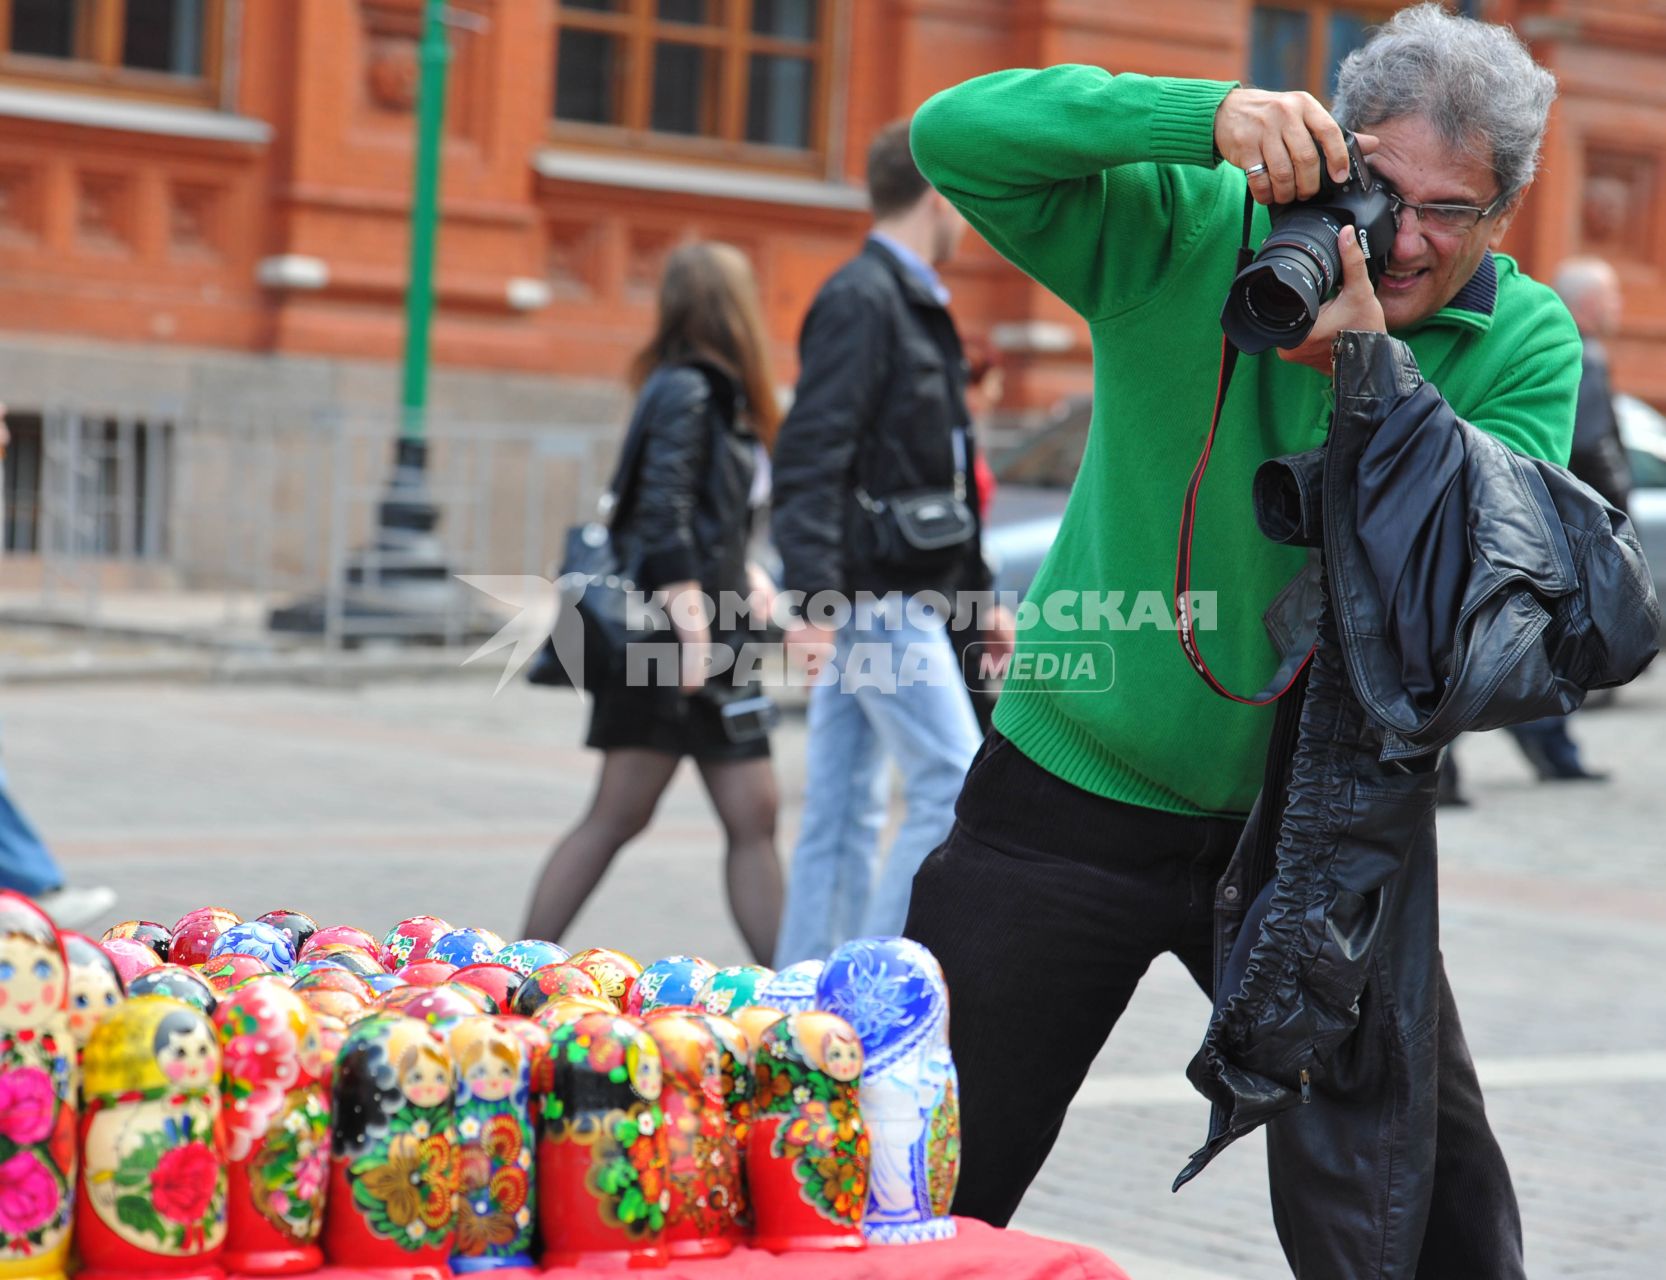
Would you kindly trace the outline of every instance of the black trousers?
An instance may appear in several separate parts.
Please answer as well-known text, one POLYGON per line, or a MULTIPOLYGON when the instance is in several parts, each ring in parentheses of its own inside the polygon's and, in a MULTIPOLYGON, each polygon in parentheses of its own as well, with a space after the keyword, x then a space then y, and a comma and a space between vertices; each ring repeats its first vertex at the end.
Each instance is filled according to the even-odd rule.
MULTIPOLYGON (((917 872, 905 933, 930 948, 943 966, 951 994, 950 1035, 960 1080, 963 1162, 953 1212, 1005 1226, 1057 1139, 1068 1106, 1152 960, 1167 951, 1177 955, 1206 995, 1212 996, 1214 887, 1236 846, 1243 824, 1234 820, 1184 817, 1107 800, 1067 784, 1035 765, 998 733, 991 734, 968 772, 950 835, 917 872), (1041 1034, 1011 1034, 1014 1015, 1041 1034)), ((1436 1187, 1417 1277, 1487 1280, 1522 1277, 1520 1223, 1507 1169, 1490 1130, 1448 986, 1442 974, 1436 1187)), ((1189 1153, 1175 1152, 1176 1170, 1189 1153)))

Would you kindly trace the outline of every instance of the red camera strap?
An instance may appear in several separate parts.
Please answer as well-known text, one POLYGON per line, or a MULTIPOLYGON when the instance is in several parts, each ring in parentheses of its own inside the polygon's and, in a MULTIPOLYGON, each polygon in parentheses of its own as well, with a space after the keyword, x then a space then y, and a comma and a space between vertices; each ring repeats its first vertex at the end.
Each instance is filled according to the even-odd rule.
MULTIPOLYGON (((1177 636, 1191 666, 1212 690, 1224 698, 1249 706, 1271 705, 1291 689, 1313 656, 1312 648, 1290 672, 1288 663, 1282 664, 1269 683, 1257 695, 1245 697, 1231 691, 1213 675, 1199 647, 1192 609, 1191 575, 1193 542, 1198 496, 1219 427, 1221 417, 1239 351, 1223 334, 1217 389, 1210 429, 1190 478, 1181 513, 1174 594, 1177 636)), ((1234 277, 1254 258, 1249 245, 1255 202, 1246 190, 1243 231, 1234 277)))

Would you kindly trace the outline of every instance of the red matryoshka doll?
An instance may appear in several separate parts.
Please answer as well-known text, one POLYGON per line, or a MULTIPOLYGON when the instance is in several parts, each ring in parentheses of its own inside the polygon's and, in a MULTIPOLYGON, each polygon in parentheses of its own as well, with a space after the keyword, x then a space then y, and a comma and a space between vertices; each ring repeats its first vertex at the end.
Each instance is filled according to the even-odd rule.
POLYGON ((522 1016, 532 1017, 546 1004, 553 1000, 574 997, 603 998, 600 985, 585 971, 563 962, 542 967, 529 974, 517 988, 512 998, 512 1011, 522 1016))
POLYGON ((251 983, 223 999, 214 1015, 222 1050, 224 1082, 224 1119, 230 1170, 226 1265, 235 1272, 259 1275, 287 1274, 316 1269, 323 1262, 319 1245, 329 1173, 329 1101, 324 1080, 324 1061, 312 1013, 278 980, 251 983))
POLYGON ((201 1010, 166 995, 130 997, 95 1028, 83 1056, 84 1115, 81 1124, 82 1163, 76 1214, 76 1239, 85 1280, 119 1280, 138 1275, 220 1280, 219 1259, 226 1231, 227 1167, 219 1114, 220 1051, 212 1024, 201 1010))
POLYGON ((59 938, 50 918, 25 896, 0 890, 0 1277, 62 1278, 69 1246, 76 1171, 76 1052, 68 1015, 69 970, 59 938))
POLYGON ((205 907, 187 913, 176 922, 170 936, 168 959, 170 963, 186 966, 200 965, 207 960, 219 936, 242 921, 235 913, 220 907, 205 907))
POLYGON ((605 997, 597 996, 577 996, 554 1000, 542 1006, 532 1018, 532 1022, 553 1038, 556 1031, 586 1015, 595 1012, 616 1013, 611 1004, 605 997))
POLYGON ((453 1247, 457 1173, 454 1145, 452 1067, 445 1036, 416 1019, 390 1015, 365 1018, 351 1028, 336 1060, 333 1084, 332 1173, 325 1220, 324 1251, 333 1266, 372 1269, 384 1276, 426 1280, 449 1275, 448 1260, 453 1247))
POLYGON ((69 991, 68 1014, 71 1033, 78 1052, 84 1048, 92 1030, 108 1011, 124 999, 125 989, 114 963, 98 943, 81 934, 63 931, 61 937, 69 967, 69 991))
POLYGON ((757 1246, 772 1252, 865 1248, 861 1225, 868 1191, 869 1139, 861 1118, 859 1093, 864 1051, 850 1024, 832 1014, 807 1011, 791 1014, 769 1027, 755 1051, 756 1113, 749 1137, 748 1178, 757 1246))
POLYGON ((543 1104, 538 1160, 539 1208, 547 1268, 569 1265, 640 1268, 664 1266, 666 1256, 661 1240, 669 1201, 663 1116, 659 1106, 662 1078, 659 1050, 640 1023, 613 1013, 590 1013, 552 1033, 553 1085, 543 1104))
POLYGON ((130 985, 134 978, 165 963, 161 956, 149 946, 134 939, 117 937, 105 940, 99 945, 115 966, 125 988, 130 985))
POLYGON ((468 986, 487 995, 495 1006, 493 1012, 506 1014, 512 1012, 513 997, 516 990, 524 979, 522 975, 512 968, 494 963, 482 963, 461 968, 447 981, 450 986, 468 986))
POLYGON ((101 935, 100 942, 107 942, 117 939, 136 941, 150 948, 158 957, 158 963, 168 960, 168 948, 172 931, 169 927, 153 921, 128 920, 111 927, 101 935))
POLYGON ((725 1187, 731 1211, 726 1231, 735 1241, 744 1241, 750 1234, 752 1218, 746 1193, 745 1155, 752 1119, 755 1084, 753 1076, 751 1042, 747 1034, 737 1022, 720 1015, 702 1013, 696 1015, 715 1037, 719 1048, 719 1076, 718 1089, 724 1105, 725 1125, 724 1139, 734 1156, 729 1166, 733 1185, 725 1187))
POLYGON ((535 1267, 534 1240, 536 1227, 535 1140, 530 1111, 531 1068, 526 1045, 511 1027, 508 1019, 480 1016, 457 1021, 449 1031, 456 1083, 455 1108, 460 1174, 457 1234, 451 1264, 456 1273, 535 1267))
MULTIPOLYGON (((349 1032, 350 1022, 336 1016, 314 1011, 314 1019, 320 1045, 323 1074, 327 1086, 333 1082, 335 1064, 349 1032)), ((359 1015, 360 1019, 369 1015, 367 1010, 359 1015)))
POLYGON ((427 915, 420 915, 400 921, 383 937, 379 957, 390 971, 398 969, 409 963, 426 958, 433 943, 439 938, 452 931, 452 925, 440 918, 427 915))
POLYGON ((351 925, 334 925, 317 930, 303 945, 297 956, 297 960, 328 953, 329 948, 344 948, 363 952, 373 957, 378 957, 381 949, 377 940, 364 930, 351 925))
POLYGON ((222 997, 250 979, 261 976, 278 976, 265 961, 250 955, 238 953, 215 955, 204 962, 199 971, 203 979, 218 998, 222 997))
POLYGON ((438 986, 450 980, 457 971, 457 966, 429 957, 406 964, 396 973, 407 985, 418 986, 438 986))
POLYGON ((589 974, 596 982, 603 996, 612 1001, 619 1010, 624 1010, 630 998, 631 990, 642 971, 642 965, 627 953, 601 948, 593 948, 574 954, 567 963, 589 974))
POLYGON ((644 1025, 660 1051, 663 1077, 660 1103, 666 1136, 670 1198, 664 1240, 670 1257, 717 1257, 732 1251, 737 1162, 727 1128, 721 1081, 720 1046, 710 1027, 701 1018, 668 1011, 648 1016, 644 1025))

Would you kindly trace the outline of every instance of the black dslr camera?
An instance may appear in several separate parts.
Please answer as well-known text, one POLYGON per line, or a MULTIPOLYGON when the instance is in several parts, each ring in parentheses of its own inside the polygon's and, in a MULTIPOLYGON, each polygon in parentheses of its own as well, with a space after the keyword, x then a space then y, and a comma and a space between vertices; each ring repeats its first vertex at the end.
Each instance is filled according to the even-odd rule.
POLYGON ((1289 349, 1299 346, 1311 332, 1321 306, 1342 283, 1342 267, 1338 236, 1344 226, 1355 225, 1373 286, 1387 264, 1397 229, 1394 199, 1369 170, 1351 132, 1346 132, 1350 178, 1339 185, 1324 172, 1319 191, 1309 200, 1272 207, 1272 228, 1253 260, 1238 273, 1229 290, 1220 321, 1227 337, 1240 352, 1253 355, 1274 346, 1289 349))

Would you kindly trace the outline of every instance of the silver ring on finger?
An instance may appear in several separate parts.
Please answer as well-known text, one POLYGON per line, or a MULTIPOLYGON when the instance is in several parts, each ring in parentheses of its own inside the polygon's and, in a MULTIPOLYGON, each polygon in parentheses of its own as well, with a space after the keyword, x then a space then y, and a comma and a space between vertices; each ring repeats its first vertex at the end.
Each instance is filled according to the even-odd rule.
POLYGON ((1252 178, 1258 175, 1266 174, 1268 170, 1268 166, 1264 163, 1257 163, 1245 169, 1246 178, 1252 178))

